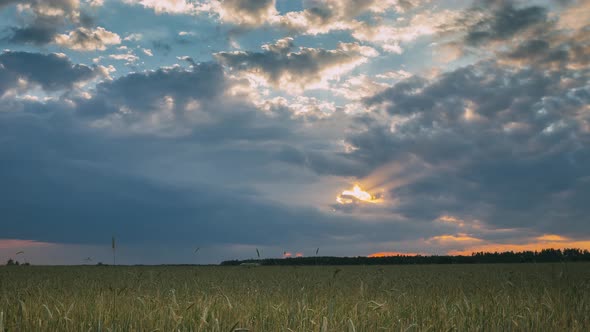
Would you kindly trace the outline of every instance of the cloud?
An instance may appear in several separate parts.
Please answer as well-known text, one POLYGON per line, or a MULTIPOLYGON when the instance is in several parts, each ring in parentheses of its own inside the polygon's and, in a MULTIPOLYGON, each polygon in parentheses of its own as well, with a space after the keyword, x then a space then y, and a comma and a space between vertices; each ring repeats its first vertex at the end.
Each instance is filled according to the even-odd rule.
POLYGON ((430 0, 389 0, 385 1, 329 0, 316 1, 316 0, 303 1, 303 9, 296 11, 290 11, 282 14, 277 11, 275 0, 231 0, 189 3, 182 0, 169 1, 159 0, 124 0, 128 3, 137 3, 156 9, 157 13, 167 12, 172 13, 195 14, 206 13, 219 18, 220 22, 233 25, 235 29, 252 29, 265 26, 285 30, 292 34, 318 35, 338 31, 350 31, 353 37, 359 41, 370 42, 379 46, 387 52, 402 53, 400 43, 411 42, 420 37, 433 35, 442 30, 442 24, 448 29, 451 20, 460 13, 447 10, 439 12, 415 13, 409 14, 413 9, 430 4, 430 0), (404 16, 395 21, 387 16, 392 13, 404 16))
POLYGON ((88 97, 73 99, 80 116, 86 118, 92 127, 122 136, 151 135, 162 137, 191 138, 210 144, 242 140, 256 142, 270 141, 287 137, 292 134, 293 123, 289 121, 289 114, 279 115, 277 110, 264 112, 247 96, 234 92, 237 85, 244 83, 226 76, 221 66, 215 63, 205 63, 197 64, 190 59, 188 68, 177 65, 152 71, 132 73, 111 81, 105 81, 97 85, 88 97))
POLYGON ((109 58, 116 60, 126 61, 128 64, 133 63, 139 60, 139 57, 134 54, 130 53, 124 53, 120 54, 113 54, 109 55, 109 58))
POLYGON ((298 91, 322 87, 326 87, 329 80, 335 79, 364 63, 371 57, 375 57, 378 53, 372 48, 354 43, 340 43, 336 49, 332 50, 309 48, 301 48, 294 50, 294 45, 291 38, 278 40, 275 44, 268 44, 263 46, 263 52, 247 52, 241 51, 216 53, 215 57, 220 63, 234 71, 240 72, 258 81, 288 91, 298 91))
MULTIPOLYGON (((359 40, 371 42, 381 46, 384 50, 394 53, 402 53, 402 46, 404 42, 412 42, 422 37, 436 37, 432 45, 438 61, 444 63, 456 60, 465 55, 475 55, 480 58, 486 57, 492 53, 496 55, 514 47, 519 44, 544 34, 548 36, 553 30, 555 33, 556 20, 554 15, 550 16, 547 8, 518 1, 474 1, 470 7, 463 9, 448 9, 442 10, 426 9, 410 17, 404 17, 390 24, 369 24, 364 22, 352 32, 353 36, 359 40)), ((568 15, 566 10, 562 15, 568 15)))
POLYGON ((358 101, 368 97, 370 97, 386 89, 389 85, 382 83, 377 82, 365 75, 357 75, 349 78, 345 81, 340 84, 336 84, 332 87, 332 91, 336 94, 341 96, 349 100, 358 101))
MULTIPOLYGON (((192 131, 192 127, 205 118, 212 119, 208 112, 207 103, 214 101, 223 93, 226 83, 222 72, 219 67, 212 64, 194 66, 189 71, 179 66, 140 73, 135 73, 125 76, 113 81, 108 81, 98 84, 91 97, 76 100, 81 115, 94 120, 93 125, 98 127, 116 131, 122 134, 137 133, 147 133, 173 135, 187 134, 185 130, 192 131)), ((123 54, 121 58, 127 60, 127 54, 123 54)))
POLYGON ((214 2, 217 12, 222 22, 226 22, 242 26, 249 27, 259 26, 268 22, 278 14, 275 0, 223 0, 225 1, 214 2))
POLYGON ((100 7, 104 5, 104 0, 86 0, 86 4, 87 3, 92 7, 100 7))
MULTIPOLYGON (((22 26, 10 27, 10 35, 6 39, 13 43, 31 44, 40 46, 53 43, 66 48, 81 51, 105 50, 108 45, 120 44, 121 40, 117 34, 109 31, 102 27, 92 28, 95 20, 81 10, 79 0, 63 0, 51 1, 27 0, 18 3, 17 10, 22 13, 25 22, 22 26), (60 30, 72 23, 76 28, 64 34, 59 34, 60 30)), ((97 5, 92 1, 91 6, 97 5)), ((9 1, 6 5, 13 4, 9 1)))
POLYGON ((562 30, 546 18, 545 9, 530 9, 521 23, 516 22, 513 27, 498 27, 499 22, 522 9, 512 7, 508 2, 489 7, 492 11, 484 21, 489 22, 469 31, 479 31, 485 26, 489 33, 477 34, 479 46, 497 48, 491 60, 483 57, 473 64, 431 77, 407 76, 393 86, 363 100, 370 113, 359 114, 347 141, 353 148, 348 157, 362 163, 368 168, 378 168, 403 160, 409 155, 419 158, 431 171, 389 191, 390 211, 412 220, 435 220, 441 216, 452 215, 455 220, 479 220, 490 225, 489 229, 519 228, 538 233, 557 233, 566 231, 570 236, 588 234, 590 230, 576 221, 587 219, 588 209, 581 201, 588 194, 584 186, 589 175, 590 154, 586 147, 590 139, 587 110, 589 100, 588 39, 584 30, 562 30), (513 38, 516 33, 522 33, 529 39, 513 38))
MULTIPOLYGON (((227 183, 201 182, 212 177, 231 177, 236 175, 235 163, 226 160, 240 152, 240 173, 259 168, 250 166, 247 158, 253 150, 240 151, 239 147, 252 139, 240 139, 240 144, 221 148, 204 144, 202 136, 168 139, 150 135, 130 136, 115 136, 85 127, 82 117, 61 101, 42 103, 26 101, 22 112, 0 112, 0 138, 11 143, 0 146, 0 150, 7 161, 0 165, 0 177, 5 185, 0 188, 0 197, 8 208, 2 210, 2 217, 14 221, 3 226, 5 238, 23 238, 43 242, 58 243, 101 244, 115 232, 120 242, 129 245, 163 244, 192 245, 197 242, 201 246, 240 244, 245 245, 252 244, 276 245, 318 243, 328 238, 360 233, 365 226, 349 216, 337 216, 312 208, 291 207, 274 202, 252 191, 238 190, 227 183), (160 161, 169 161, 174 156, 173 169, 193 158, 208 160, 214 157, 215 173, 204 173, 200 164, 188 163, 190 172, 181 176, 184 184, 162 180, 172 174, 170 167, 162 176, 148 176, 144 169, 157 166, 156 156, 161 156, 160 161)), ((394 226, 397 236, 387 236, 394 239, 410 231, 407 225, 394 226)), ((146 78, 136 76, 129 79, 136 82, 146 78)), ((375 227, 392 229, 391 225, 381 224, 375 227)), ((231 130, 221 130, 221 134, 231 134, 231 130)), ((130 81, 120 81, 116 86, 130 81)))
POLYGON ((115 33, 109 31, 101 27, 97 27, 96 29, 89 29, 81 27, 66 34, 60 34, 55 37, 55 43, 63 47, 65 47, 79 51, 86 51, 105 50, 108 45, 116 45, 121 43, 121 38, 115 33))
MULTIPOLYGON (((5 237, 11 239, 28 239, 51 243, 99 244, 115 233, 122 243, 139 245, 163 243, 213 245, 274 245, 318 243, 334 237, 342 239, 361 232, 366 226, 351 216, 339 215, 313 207, 296 207, 279 203, 258 191, 256 186, 279 179, 309 180, 310 176, 305 169, 297 170, 298 161, 288 160, 288 147, 303 154, 318 171, 330 169, 341 163, 330 152, 331 131, 341 131, 331 117, 316 120, 306 119, 279 108, 262 110, 241 95, 231 93, 233 85, 241 82, 225 75, 223 68, 213 63, 193 63, 186 67, 177 66, 125 75, 84 90, 84 95, 73 87, 69 93, 46 100, 6 97, 0 107, 0 140, 10 143, 0 145, 0 151, 7 162, 1 163, 0 178, 5 185, 0 190, 0 197, 11 208, 2 210, 2 216, 16 222, 5 226, 5 237), (264 229, 254 235, 243 236, 252 229, 264 229), (278 232, 285 236, 271 236, 278 232)), ((390 218, 376 226, 380 231, 362 236, 368 238, 385 233, 384 229, 396 229, 396 237, 411 233, 416 226, 403 224, 392 226, 390 218)))
POLYGON ((457 242, 467 244, 474 244, 481 243, 483 240, 474 237, 468 234, 462 233, 460 233, 456 235, 450 235, 448 234, 435 236, 429 239, 429 241, 443 244, 457 242))
POLYGON ((396 53, 402 53, 400 42, 410 42, 420 37, 437 34, 444 24, 447 30, 454 17, 458 16, 458 12, 446 10, 440 12, 412 13, 409 17, 403 16, 413 9, 427 5, 431 1, 425 0, 413 0, 361 1, 351 0, 303 1, 304 8, 299 11, 292 11, 282 14, 278 14, 275 7, 275 1, 223 1, 215 8, 222 20, 246 28, 251 28, 266 25, 285 29, 293 33, 312 35, 328 34, 334 31, 350 31, 352 36, 358 41, 369 42, 379 46, 387 52, 396 53), (401 16, 395 22, 387 15, 394 12, 401 16), (252 15, 253 9, 257 10, 256 15, 252 15))
POLYGON ((410 19, 399 21, 389 24, 382 24, 372 25, 365 23, 360 24, 352 33, 353 37, 360 41, 370 42, 379 45, 385 50, 392 53, 402 53, 402 49, 401 44, 412 42, 419 38, 427 36, 434 36, 443 33, 448 33, 459 30, 459 27, 454 24, 461 14, 459 11, 443 10, 435 12, 431 11, 426 11, 412 15, 410 19))
POLYGON ((530 66, 536 66, 541 68, 555 71, 559 71, 565 68, 575 70, 583 70, 587 68, 590 63, 590 39, 587 28, 582 27, 580 30, 574 30, 570 29, 566 32, 557 32, 551 29, 539 31, 535 34, 530 36, 528 40, 517 43, 507 50, 496 53, 499 59, 503 64, 521 67, 530 66))
POLYGON ((469 45, 475 46, 494 41, 508 40, 518 34, 522 35, 525 32, 537 26, 544 26, 548 21, 547 11, 544 7, 536 6, 530 6, 522 8, 518 8, 514 6, 512 1, 493 1, 489 2, 483 1, 481 8, 477 8, 477 10, 487 11, 491 10, 491 14, 485 15, 484 18, 469 26, 465 41, 469 45))
MULTIPOLYGON (((79 4, 79 0, 63 0, 51 1, 29 0, 19 1, 17 7, 19 12, 23 13, 23 17, 30 17, 23 26, 9 28, 12 33, 8 40, 15 43, 28 43, 38 45, 44 45, 53 42, 55 36, 60 28, 64 26, 69 22, 78 23, 80 17, 79 4), (30 15, 24 15, 26 13, 30 15)), ((17 2, 8 2, 8 6, 17 2)))
POLYGON ((353 30, 363 24, 356 18, 364 14, 378 15, 390 11, 404 12, 414 7, 421 5, 428 1, 402 1, 392 0, 382 1, 370 0, 366 1, 344 0, 329 0, 325 1, 305 1, 306 8, 302 11, 290 12, 274 19, 274 23, 290 30, 312 35, 319 34, 324 34, 334 30, 353 30))
POLYGON ((74 64, 64 55, 56 54, 45 54, 7 51, 0 54, 0 96, 12 89, 27 90, 33 85, 37 85, 47 91, 52 91, 68 89, 72 88, 77 83, 88 81, 102 74, 98 67, 89 67, 84 65, 74 64))
POLYGON ((348 142, 356 149, 349 155, 375 167, 413 155, 428 165, 436 165, 435 171, 391 191, 388 196, 395 198, 390 209, 411 219, 433 220, 446 213, 461 217, 471 217, 491 223, 495 227, 528 227, 545 232, 557 232, 561 225, 567 224, 567 230, 588 234, 590 229, 575 221, 585 219, 589 211, 585 204, 578 204, 587 193, 583 186, 590 164, 590 154, 586 147, 590 139, 585 113, 590 94, 587 85, 588 71, 581 72, 563 69, 556 75, 548 75, 533 68, 514 69, 491 62, 481 62, 443 74, 431 81, 414 77, 405 80, 367 100, 367 104, 374 112, 359 116, 357 123, 367 129, 350 136, 348 142))
POLYGON ((140 5, 146 8, 152 9, 158 14, 197 14, 209 8, 209 6, 198 3, 188 0, 123 0, 124 3, 135 5, 140 5))
MULTIPOLYGON (((371 0, 367 1, 347 0, 307 0, 302 2, 304 9, 297 11, 290 11, 282 14, 277 11, 276 0, 218 0, 194 2, 190 2, 183 0, 123 0, 130 4, 140 4, 148 8, 152 8, 158 13, 193 14, 208 13, 219 18, 221 22, 233 25, 239 29, 251 29, 263 26, 269 26, 286 30, 292 33, 312 35, 325 34, 339 30, 353 31, 353 36, 359 40, 381 43, 387 38, 390 42, 382 46, 388 51, 395 52, 400 47, 396 44, 401 38, 407 41, 410 35, 420 36, 434 33, 425 31, 427 24, 432 31, 436 22, 425 22, 418 26, 419 17, 414 19, 415 25, 398 27, 393 32, 389 27, 392 22, 374 25, 366 24, 367 17, 371 17, 368 21, 381 22, 388 13, 396 12, 402 14, 429 3, 429 0, 391 0, 381 1, 371 0), (396 40, 391 40, 392 36, 386 37, 387 33, 394 33, 399 36, 396 40)), ((432 18, 438 18, 444 16, 431 14, 432 18)))
POLYGON ((141 40, 144 38, 143 34, 139 33, 132 33, 128 35, 124 38, 124 41, 132 41, 136 42, 141 40))
POLYGON ((572 1, 572 4, 562 11, 559 15, 558 27, 565 29, 579 30, 589 25, 588 22, 590 22, 590 4, 586 1, 572 1))

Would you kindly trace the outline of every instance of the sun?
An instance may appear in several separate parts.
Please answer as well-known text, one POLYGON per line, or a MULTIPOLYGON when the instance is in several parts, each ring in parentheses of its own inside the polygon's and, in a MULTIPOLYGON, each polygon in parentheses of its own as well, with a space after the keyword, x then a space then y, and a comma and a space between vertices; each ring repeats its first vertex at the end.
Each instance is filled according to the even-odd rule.
POLYGON ((382 198, 372 195, 368 192, 363 190, 358 184, 355 184, 352 190, 346 190, 344 191, 336 197, 337 202, 341 204, 353 204, 356 202, 374 203, 378 203, 382 201, 382 198))

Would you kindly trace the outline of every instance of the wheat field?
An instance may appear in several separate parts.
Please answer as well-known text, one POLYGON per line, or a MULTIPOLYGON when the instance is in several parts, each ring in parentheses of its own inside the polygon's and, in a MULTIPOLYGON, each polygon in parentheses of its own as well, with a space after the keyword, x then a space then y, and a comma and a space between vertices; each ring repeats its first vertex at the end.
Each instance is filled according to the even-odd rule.
POLYGON ((468 331, 489 330, 516 331, 588 331, 590 327, 590 263, 563 263, 556 264, 427 265, 391 266, 221 267, 217 266, 139 267, 107 266, 53 267, 0 267, 0 331, 468 331))

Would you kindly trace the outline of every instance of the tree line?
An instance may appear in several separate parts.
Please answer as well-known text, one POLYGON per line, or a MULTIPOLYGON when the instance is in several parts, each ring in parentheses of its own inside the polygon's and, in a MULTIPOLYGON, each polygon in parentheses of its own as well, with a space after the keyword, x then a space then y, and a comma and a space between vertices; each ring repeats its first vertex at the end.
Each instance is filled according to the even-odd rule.
POLYGON ((457 255, 408 256, 404 255, 381 257, 368 257, 364 256, 354 257, 334 257, 328 256, 312 257, 278 258, 235 260, 224 261, 220 265, 227 266, 259 264, 260 265, 394 265, 417 264, 467 264, 490 263, 526 263, 559 262, 569 262, 590 261, 590 251, 580 249, 573 248, 569 249, 544 249, 540 251, 526 251, 516 252, 512 251, 500 252, 476 252, 469 256, 457 255))

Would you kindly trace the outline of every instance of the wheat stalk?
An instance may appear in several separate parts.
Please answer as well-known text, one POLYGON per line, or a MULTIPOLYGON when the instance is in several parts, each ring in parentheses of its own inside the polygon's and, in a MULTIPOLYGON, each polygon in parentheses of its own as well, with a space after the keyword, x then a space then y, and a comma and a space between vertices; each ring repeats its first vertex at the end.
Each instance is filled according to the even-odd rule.
POLYGON ((113 265, 116 265, 116 240, 114 234, 112 237, 112 243, 113 259, 113 265))

